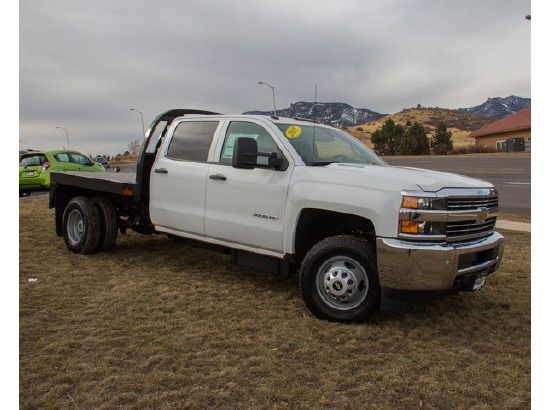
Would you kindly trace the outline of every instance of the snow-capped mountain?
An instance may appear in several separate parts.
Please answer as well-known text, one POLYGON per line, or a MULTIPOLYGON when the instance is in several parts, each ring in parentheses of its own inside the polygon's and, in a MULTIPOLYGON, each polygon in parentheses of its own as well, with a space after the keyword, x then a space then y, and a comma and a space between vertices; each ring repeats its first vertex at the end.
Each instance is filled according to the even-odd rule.
MULTIPOLYGON (((287 108, 277 110, 277 115, 282 117, 314 119, 324 124, 328 124, 341 127, 344 126, 353 126, 376 120, 387 114, 382 114, 366 109, 358 109, 344 103, 326 103, 316 102, 318 103, 300 101, 292 104, 287 108)), ((272 115, 274 111, 250 111, 243 114, 249 114, 272 115)))
MULTIPOLYGON (((314 119, 322 123, 342 127, 349 127, 367 123, 388 115, 375 112, 368 109, 361 109, 355 108, 345 103, 333 102, 335 103, 309 102, 301 101, 292 104, 287 108, 277 110, 277 115, 282 117, 314 119)), ((485 103, 474 107, 466 108, 457 108, 461 112, 495 118, 502 118, 519 111, 531 105, 531 99, 514 96, 489 98, 485 103)), ((243 114, 273 115, 273 111, 248 111, 243 114)))
POLYGON ((489 116, 497 118, 502 118, 519 111, 531 105, 531 99, 514 96, 513 95, 505 98, 498 97, 494 98, 490 98, 484 103, 478 106, 467 108, 459 108, 459 111, 461 111, 479 115, 489 116))

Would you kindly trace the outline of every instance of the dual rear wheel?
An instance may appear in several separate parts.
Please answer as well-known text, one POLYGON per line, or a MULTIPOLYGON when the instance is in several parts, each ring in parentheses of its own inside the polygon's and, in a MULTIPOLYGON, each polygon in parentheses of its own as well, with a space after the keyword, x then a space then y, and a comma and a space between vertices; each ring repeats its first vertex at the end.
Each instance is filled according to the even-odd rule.
POLYGON ((63 216, 63 235, 67 248, 74 253, 89 254, 99 251, 109 251, 114 247, 118 233, 117 219, 115 209, 111 201, 103 197, 90 198, 86 197, 76 197, 71 199, 64 211, 63 216))

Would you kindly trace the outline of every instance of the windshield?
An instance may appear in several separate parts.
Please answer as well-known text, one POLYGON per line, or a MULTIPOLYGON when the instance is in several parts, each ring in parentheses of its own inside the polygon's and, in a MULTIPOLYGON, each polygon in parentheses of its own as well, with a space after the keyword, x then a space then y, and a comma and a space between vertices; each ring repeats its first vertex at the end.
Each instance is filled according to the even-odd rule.
POLYGON ((385 165, 384 161, 368 148, 351 135, 335 128, 329 128, 311 125, 277 124, 279 128, 287 138, 306 164, 311 166, 320 165, 326 165, 337 162, 340 163, 353 163, 364 164, 385 165))

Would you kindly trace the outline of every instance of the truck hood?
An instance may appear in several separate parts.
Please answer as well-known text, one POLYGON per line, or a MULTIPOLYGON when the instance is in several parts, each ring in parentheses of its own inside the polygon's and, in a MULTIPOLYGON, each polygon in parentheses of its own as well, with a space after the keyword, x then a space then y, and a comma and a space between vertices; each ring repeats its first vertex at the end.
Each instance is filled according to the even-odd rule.
POLYGON ((357 173, 362 173, 369 178, 376 178, 382 184, 390 181, 395 182, 402 181, 403 188, 412 184, 427 192, 436 192, 444 188, 487 188, 493 186, 489 182, 461 175, 456 174, 409 167, 403 167, 372 165, 334 163, 327 166, 325 168, 342 171, 344 173, 350 172, 357 173))

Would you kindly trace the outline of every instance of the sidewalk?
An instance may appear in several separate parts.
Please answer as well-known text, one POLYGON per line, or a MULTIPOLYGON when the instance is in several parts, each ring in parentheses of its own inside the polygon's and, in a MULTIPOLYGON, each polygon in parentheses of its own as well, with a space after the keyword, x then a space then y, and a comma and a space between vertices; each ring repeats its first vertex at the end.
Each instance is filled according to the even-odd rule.
POLYGON ((518 231, 527 232, 531 232, 531 223, 519 222, 503 220, 498 220, 497 218, 496 228, 499 228, 507 230, 518 231))

